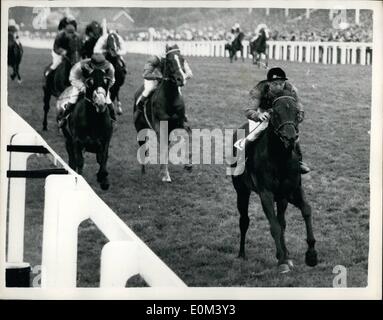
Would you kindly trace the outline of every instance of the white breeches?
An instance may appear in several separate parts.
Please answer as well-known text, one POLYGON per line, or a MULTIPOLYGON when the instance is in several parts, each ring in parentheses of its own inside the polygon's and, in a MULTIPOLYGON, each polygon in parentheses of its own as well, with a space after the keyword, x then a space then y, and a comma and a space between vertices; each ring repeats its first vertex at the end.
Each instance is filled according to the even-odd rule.
POLYGON ((57 54, 52 50, 51 52, 52 58, 52 64, 50 68, 53 70, 55 70, 61 62, 62 62, 63 58, 62 56, 57 54))
POLYGON ((144 79, 144 89, 142 93, 142 96, 146 97, 145 98, 149 96, 150 93, 156 89, 158 85, 158 81, 156 80, 150 80, 144 79))

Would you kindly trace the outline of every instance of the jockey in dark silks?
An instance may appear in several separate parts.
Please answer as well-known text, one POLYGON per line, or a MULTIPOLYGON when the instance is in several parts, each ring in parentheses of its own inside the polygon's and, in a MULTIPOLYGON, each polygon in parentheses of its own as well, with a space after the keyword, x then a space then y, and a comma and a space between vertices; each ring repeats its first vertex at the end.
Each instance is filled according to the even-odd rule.
POLYGON ((73 26, 74 28, 77 32, 77 23, 74 18, 70 17, 65 17, 61 19, 58 26, 58 31, 61 31, 65 29, 68 24, 74 25, 73 26))
POLYGON ((86 26, 85 33, 85 39, 82 50, 82 57, 85 58, 91 57, 93 53, 94 48, 98 39, 99 39, 102 34, 102 28, 100 24, 96 21, 92 21, 91 23, 86 26))
MULTIPOLYGON (((283 91, 288 91, 292 97, 294 97, 297 103, 299 110, 300 121, 303 121, 303 117, 304 113, 302 104, 300 101, 297 88, 289 82, 284 71, 280 67, 270 68, 267 75, 267 79, 259 82, 250 92, 250 102, 248 107, 245 112, 246 117, 250 120, 257 122, 256 129, 245 139, 248 141, 253 141, 257 139, 262 131, 267 128, 270 115, 268 111, 272 108, 272 104, 275 98, 283 91)), ((299 143, 296 143, 296 148, 295 150, 300 159, 301 171, 302 174, 308 173, 310 169, 302 160, 302 152, 299 143)))
MULTIPOLYGON (((165 56, 159 56, 155 55, 150 57, 144 66, 144 71, 143 75, 144 81, 144 89, 140 96, 137 100, 137 109, 134 115, 134 122, 138 117, 140 112, 142 112, 145 104, 149 96, 157 87, 159 83, 163 76, 162 73, 162 69, 164 65, 165 56)), ((186 76, 186 80, 192 78, 193 74, 187 61, 185 59, 184 64, 184 71, 186 76)), ((186 122, 185 110, 178 110, 177 113, 178 116, 184 118, 186 122)), ((168 52, 170 48, 179 50, 178 46, 174 45, 176 46, 170 47, 166 46, 166 52, 168 52)))
POLYGON ((109 81, 108 86, 108 90, 106 98, 106 103, 109 110, 110 116, 112 120, 116 121, 116 117, 114 109, 113 104, 110 98, 109 90, 113 85, 115 81, 114 72, 114 68, 112 64, 108 61, 105 58, 102 54, 98 54, 94 53, 91 58, 85 59, 75 64, 72 68, 70 72, 69 80, 72 86, 72 91, 70 99, 66 107, 64 112, 58 118, 59 124, 59 128, 64 126, 66 117, 73 111, 78 99, 79 95, 85 92, 85 82, 86 80, 94 69, 102 69, 105 73, 105 79, 109 81))
POLYGON ((63 60, 63 56, 67 56, 70 54, 69 39, 71 37, 76 33, 77 24, 74 20, 70 20, 66 17, 61 20, 59 26, 59 31, 55 39, 53 49, 51 53, 52 55, 52 63, 47 71, 46 70, 45 76, 47 77, 50 72, 58 67, 63 60))

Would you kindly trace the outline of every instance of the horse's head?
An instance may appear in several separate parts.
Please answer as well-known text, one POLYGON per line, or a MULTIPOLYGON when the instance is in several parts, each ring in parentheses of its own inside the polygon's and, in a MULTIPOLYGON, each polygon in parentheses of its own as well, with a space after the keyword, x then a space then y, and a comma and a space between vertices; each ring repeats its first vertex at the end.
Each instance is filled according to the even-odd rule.
POLYGON ((286 91, 282 91, 274 100, 272 103, 271 116, 270 121, 271 127, 275 134, 279 137, 283 144, 286 149, 292 149, 295 145, 299 138, 299 130, 298 126, 302 119, 302 113, 298 108, 296 99, 292 96, 290 92, 286 91))
POLYGON ((86 99, 92 103, 95 108, 97 113, 101 113, 105 112, 106 108, 106 99, 108 91, 110 80, 106 75, 106 71, 99 68, 94 68, 90 73, 87 78, 85 82, 86 90, 86 99))
POLYGON ((184 86, 186 82, 186 77, 184 64, 185 60, 180 51, 179 47, 176 45, 172 46, 167 46, 166 51, 165 65, 164 72, 164 77, 169 79, 174 82, 178 86, 184 86))
POLYGON ((111 57, 114 58, 118 56, 118 52, 121 48, 122 44, 120 42, 119 38, 116 33, 112 32, 108 35, 106 43, 107 49, 107 50, 111 57))

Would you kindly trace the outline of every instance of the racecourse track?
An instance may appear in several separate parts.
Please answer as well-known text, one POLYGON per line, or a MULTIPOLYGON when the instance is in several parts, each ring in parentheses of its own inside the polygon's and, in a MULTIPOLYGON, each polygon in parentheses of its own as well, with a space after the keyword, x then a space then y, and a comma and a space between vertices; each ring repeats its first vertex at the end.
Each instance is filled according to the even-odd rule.
MULTIPOLYGON (((286 240, 295 268, 291 273, 280 275, 276 266, 275 249, 268 224, 256 195, 252 195, 249 214, 251 219, 247 239, 247 261, 237 259, 239 244, 238 214, 231 178, 225 175, 225 165, 196 165, 190 174, 180 166, 170 165, 172 184, 162 184, 158 177, 159 169, 154 166, 148 167, 147 174, 142 176, 136 158, 136 136, 132 121, 132 107, 134 90, 143 82, 141 76, 146 56, 129 54, 125 58, 128 68, 127 80, 121 91, 124 113, 119 117, 111 143, 109 162, 111 188, 106 192, 101 190, 96 181, 96 163, 94 155, 86 155, 84 177, 101 197, 188 286, 305 287, 330 287, 333 281, 333 268, 337 265, 346 266, 348 286, 367 286, 369 216, 369 162, 371 87, 371 66, 347 65, 327 65, 270 61, 271 66, 278 65, 285 69, 289 77, 298 88, 306 111, 306 117, 301 126, 301 142, 305 160, 314 170, 303 178, 303 184, 313 211, 313 223, 320 263, 312 269, 304 264, 304 255, 306 248, 304 222, 299 212, 294 207, 288 206, 286 240)), ((224 58, 196 58, 188 59, 195 76, 183 90, 190 125, 195 128, 235 128, 244 122, 243 110, 246 106, 248 92, 257 81, 265 78, 266 70, 254 67, 250 61, 230 63, 224 58)), ((39 132, 63 158, 67 159, 63 138, 57 131, 53 98, 49 118, 49 132, 42 132, 43 103, 42 72, 51 59, 49 50, 26 48, 21 66, 22 84, 8 80, 8 104, 39 132)), ((35 266, 41 263, 42 219, 44 192, 44 181, 27 180, 25 260, 35 266)), ((106 240, 91 222, 85 222, 79 227, 78 286, 93 287, 98 286, 101 249, 106 240)), ((40 168, 50 164, 46 158, 33 157, 29 164, 29 168, 40 168)), ((128 285, 140 285, 142 281, 138 280, 128 285)))

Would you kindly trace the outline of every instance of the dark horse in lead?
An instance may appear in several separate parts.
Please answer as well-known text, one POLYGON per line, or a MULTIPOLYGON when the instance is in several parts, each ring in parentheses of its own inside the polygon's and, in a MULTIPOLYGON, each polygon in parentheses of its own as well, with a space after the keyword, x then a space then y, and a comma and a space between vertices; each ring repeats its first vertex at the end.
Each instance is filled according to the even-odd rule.
MULTIPOLYGON (((270 224, 271 235, 274 239, 276 248, 276 255, 281 273, 289 272, 292 266, 285 240, 285 230, 286 226, 285 213, 289 202, 297 207, 302 213, 306 226, 308 249, 305 260, 307 265, 314 267, 317 263, 317 253, 315 249, 315 239, 313 234, 311 214, 311 207, 306 201, 301 178, 299 159, 294 150, 299 136, 298 124, 299 120, 299 112, 295 99, 287 91, 274 100, 268 127, 256 141, 249 145, 246 151, 247 159, 244 173, 232 177, 232 181, 237 194, 237 207, 240 214, 240 244, 239 257, 245 258, 245 238, 249 223, 248 208, 251 191, 256 192, 260 198, 263 210, 270 224), (274 208, 276 203, 276 213, 274 208)), ((248 127, 244 125, 242 129, 248 127)))
MULTIPOLYGON (((157 136, 157 140, 163 145, 169 143, 168 137, 172 130, 179 128, 184 129, 187 133, 189 141, 188 146, 191 146, 190 140, 191 138, 191 129, 185 122, 185 107, 183 98, 180 92, 180 88, 185 84, 185 78, 182 69, 184 60, 178 49, 170 49, 163 61, 161 69, 163 77, 157 88, 148 99, 144 108, 144 112, 140 113, 134 124, 138 133, 144 129, 150 129, 154 130, 157 136), (168 128, 161 126, 161 122, 166 122, 168 128)), ((165 163, 161 163, 161 180, 164 182, 171 182, 171 178, 169 173, 167 159, 168 161, 168 150, 165 148, 160 148, 160 159, 166 159, 165 163)), ((185 169, 189 171, 192 169, 191 162, 191 152, 189 152, 185 161, 185 169)), ((135 92, 134 113, 137 109, 136 102, 143 90, 143 86, 135 92)), ((141 162, 142 173, 145 173, 145 165, 141 162)), ((139 141, 140 147, 147 141, 139 141)))
MULTIPOLYGON (((82 46, 80 38, 75 32, 72 36, 68 37, 68 43, 69 49, 67 53, 63 58, 63 60, 60 64, 56 69, 51 71, 45 78, 45 83, 43 87, 44 97, 43 99, 44 103, 44 109, 43 130, 48 130, 48 123, 47 119, 50 108, 50 99, 52 95, 57 98, 66 88, 70 86, 69 77, 70 71, 73 65, 79 61, 81 57, 81 48, 82 46)), ((48 66, 44 73, 48 70, 49 66, 48 66)))
POLYGON ((85 151, 96 154, 97 161, 100 167, 97 176, 97 180, 103 190, 107 190, 109 186, 107 163, 109 146, 113 131, 112 121, 106 103, 107 90, 110 79, 106 78, 104 70, 98 69, 94 69, 85 82, 86 87, 85 94, 80 97, 68 119, 66 125, 62 128, 64 136, 66 140, 66 147, 69 159, 69 166, 80 174, 83 172, 84 160, 83 152, 85 151))

